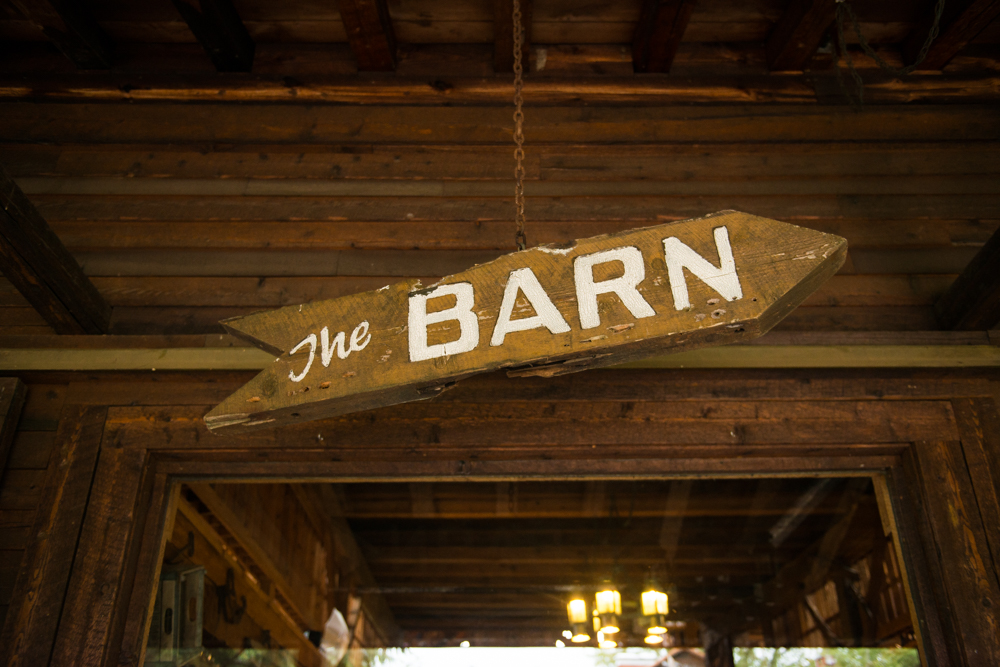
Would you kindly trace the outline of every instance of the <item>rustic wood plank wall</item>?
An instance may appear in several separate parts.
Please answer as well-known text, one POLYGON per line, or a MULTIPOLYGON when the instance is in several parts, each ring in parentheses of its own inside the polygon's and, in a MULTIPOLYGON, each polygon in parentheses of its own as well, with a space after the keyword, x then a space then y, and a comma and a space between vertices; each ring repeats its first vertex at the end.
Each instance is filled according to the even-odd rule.
MULTIPOLYGON (((6 122, 0 130, 5 159, 20 183, 113 308, 112 332, 121 334, 219 332, 217 320, 258 310, 377 288, 403 277, 434 278, 513 250, 509 110, 499 107, 138 105, 9 104, 2 107, 6 122)), ((996 160, 1000 122, 996 106, 882 106, 863 109, 787 106, 529 108, 528 112, 528 242, 549 244, 732 207, 841 235, 850 243, 846 267, 778 328, 788 331, 915 331, 939 329, 932 305, 1000 223, 1000 161, 996 160)), ((51 331, 8 283, 0 281, 0 334, 25 335, 51 331)))
MULTIPOLYGON (((158 552, 140 544, 140 533, 158 545, 157 522, 135 513, 138 523, 129 528, 120 518, 162 495, 162 478, 171 471, 214 477, 261 475, 262 471, 287 477, 403 475, 428 479, 488 475, 524 477, 555 470, 574 475, 711 473, 740 474, 763 467, 778 475, 834 468, 864 471, 882 468, 897 469, 914 441, 947 443, 953 474, 967 481, 957 485, 963 516, 974 533, 973 548, 989 576, 995 532, 988 522, 997 506, 989 491, 996 445, 992 434, 998 386, 977 372, 905 371, 601 371, 555 379, 474 378, 436 401, 327 420, 311 425, 232 438, 207 435, 199 419, 208 408, 250 377, 247 373, 92 374, 85 383, 80 374, 34 374, 29 380, 29 397, 11 461, 33 454, 28 441, 53 441, 55 427, 71 428, 58 422, 63 402, 77 412, 110 406, 101 449, 111 453, 98 467, 91 496, 113 501, 108 484, 120 479, 130 490, 117 505, 100 502, 76 529, 96 535, 102 525, 122 539, 86 539, 86 549, 76 555, 63 590, 77 604, 102 611, 55 644, 54 651, 70 660, 109 654, 108 642, 125 641, 125 655, 135 655, 141 637, 143 605, 129 596, 133 586, 141 597, 158 552), (135 461, 159 461, 154 484, 135 461), (966 450, 967 469, 956 466, 959 445, 966 450), (115 623, 127 610, 130 625, 124 629, 115 623), (503 431, 482 426, 503 421, 503 431)), ((964 645, 951 645, 938 627, 967 582, 937 568, 930 579, 914 582, 914 599, 930 622, 924 634, 963 665, 964 645)), ((1 488, 4 521, 24 514, 21 525, 29 525, 42 496, 30 494, 29 467, 9 469, 1 488), (20 469, 21 487, 11 484, 20 469)), ((942 517, 907 516, 907 558, 917 552, 919 563, 933 562, 934 543, 951 539, 942 517)), ((904 494, 926 494, 928 459, 920 459, 924 477, 905 476, 904 494)), ((169 554, 181 549, 188 529, 184 523, 169 536, 169 554)), ((35 485, 44 485, 43 468, 51 459, 35 463, 35 485)), ((446 491, 433 506, 450 513, 446 491)), ((481 511, 472 506, 455 509, 469 514, 481 511)), ((365 508, 344 508, 353 515, 365 508)))

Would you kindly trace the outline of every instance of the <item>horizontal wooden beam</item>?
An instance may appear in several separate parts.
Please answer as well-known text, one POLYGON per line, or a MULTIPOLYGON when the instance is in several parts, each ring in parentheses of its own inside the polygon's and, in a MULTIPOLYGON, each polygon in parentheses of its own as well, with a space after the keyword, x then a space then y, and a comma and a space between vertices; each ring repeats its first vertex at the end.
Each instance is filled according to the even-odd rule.
MULTIPOLYGON (((944 7, 938 35, 931 45, 924 60, 917 66, 918 70, 941 70, 970 42, 993 22, 1000 14, 1000 0, 949 0, 944 7)), ((926 40, 934 22, 935 2, 926 4, 926 14, 922 20, 917 23, 903 44, 902 49, 903 60, 907 64, 915 62, 926 40)))
POLYGON ((988 330, 1000 327, 1000 232, 995 232, 936 304, 936 312, 943 327, 947 329, 960 330, 988 330))
MULTIPOLYGON (((498 106, 511 104, 512 88, 508 77, 449 77, 447 81, 416 76, 371 79, 354 76, 305 76, 292 82, 287 76, 221 77, 217 74, 194 73, 183 75, 168 74, 138 78, 133 73, 97 73, 84 81, 65 75, 42 73, 31 76, 29 85, 22 77, 0 76, 0 99, 44 101, 151 101, 268 103, 277 102, 298 106, 310 104, 388 104, 392 105, 483 104, 498 106)), ((705 77, 614 77, 588 74, 578 77, 532 76, 525 79, 524 96, 534 104, 566 104, 581 103, 682 105, 686 103, 718 104, 823 103, 841 101, 842 95, 833 75, 774 77, 758 73, 705 77)), ((997 76, 994 70, 984 72, 959 72, 938 78, 912 77, 896 80, 876 71, 870 77, 865 99, 875 104, 932 103, 993 103, 998 99, 997 76)), ((534 128, 532 136, 545 136, 534 128)))
POLYGON ((0 268, 8 279, 57 333, 76 334, 107 334, 110 321, 111 309, 42 216, 7 173, 0 167, 0 268))
POLYGON ((231 0, 172 0, 173 4, 210 57, 217 71, 222 72, 249 72, 252 66, 255 50, 255 45, 231 0))
POLYGON ((339 10, 359 71, 394 71, 396 64, 396 38, 389 13, 387 0, 337 0, 339 10))
MULTIPOLYGON (((206 568, 206 584, 225 585, 228 571, 232 570, 238 578, 235 588, 247 599, 246 617, 262 628, 268 629, 277 645, 297 652, 299 663, 313 667, 320 667, 327 664, 320 656, 317 650, 303 635, 303 630, 294 623, 287 610, 280 605, 272 591, 262 590, 262 583, 247 575, 244 564, 236 558, 232 549, 212 526, 186 499, 179 499, 173 532, 169 537, 168 553, 184 554, 189 532, 193 534, 197 564, 206 568)), ((206 616, 216 622, 206 624, 214 633, 230 635, 221 638, 242 642, 243 637, 254 624, 242 618, 236 625, 217 618, 219 614, 209 610, 206 616)), ((209 597, 206 609, 217 601, 209 597)))
POLYGON ((643 0, 640 16, 632 41, 632 58, 634 71, 638 73, 666 73, 670 71, 697 0, 643 0))
MULTIPOLYGON (((801 345, 793 346, 733 345, 726 347, 690 351, 653 358, 620 366, 628 369, 673 368, 791 369, 798 368, 980 368, 1000 366, 1000 345, 801 345)), ((149 348, 95 349, 11 348, 0 348, 0 371, 22 371, 225 370, 261 370, 273 361, 273 356, 255 348, 149 348)))
POLYGON ((80 69, 107 69, 112 66, 114 45, 90 13, 86 3, 70 0, 12 0, 12 4, 34 25, 67 57, 80 69))
POLYGON ((803 69, 820 45, 827 31, 834 22, 836 0, 792 0, 770 34, 766 44, 766 54, 768 66, 771 71, 798 71, 803 69))
MULTIPOLYGON (((496 80, 498 106, 425 106, 400 100, 380 103, 375 95, 358 97, 368 104, 337 106, 333 114, 329 106, 310 102, 302 92, 290 97, 286 85, 281 96, 270 100, 268 91, 255 84, 251 95, 260 95, 260 100, 289 102, 288 104, 250 103, 250 87, 244 104, 214 103, 221 95, 217 80, 215 86, 204 91, 203 104, 179 106, 169 102, 101 104, 99 95, 86 104, 75 96, 60 96, 60 103, 0 104, 0 140, 20 143, 196 144, 201 149, 222 144, 259 146, 266 143, 351 147, 361 156, 372 144, 510 144, 510 82, 496 80), (414 138, 414 127, 422 128, 419 139, 414 138)), ((844 106, 757 104, 753 105, 539 106, 531 110, 531 132, 546 144, 629 144, 634 148, 657 143, 876 142, 887 148, 896 142, 954 142, 1000 141, 1000 104, 910 104, 905 106, 870 105, 862 116, 844 106)), ((395 79, 375 80, 369 87, 384 92, 395 79)), ((581 94, 571 81, 558 82, 568 93, 581 94)), ((532 96, 535 79, 526 81, 525 96, 532 96)))

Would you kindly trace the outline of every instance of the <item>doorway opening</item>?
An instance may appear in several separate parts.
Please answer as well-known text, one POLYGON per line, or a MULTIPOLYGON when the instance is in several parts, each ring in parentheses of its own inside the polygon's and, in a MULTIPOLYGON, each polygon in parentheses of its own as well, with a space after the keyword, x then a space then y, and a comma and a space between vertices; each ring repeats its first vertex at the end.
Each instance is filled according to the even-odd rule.
POLYGON ((887 509, 879 507, 877 480, 867 477, 627 479, 304 483, 179 483, 167 530, 144 664, 149 666, 217 664, 387 666, 527 664, 635 667, 686 665, 865 664, 855 659, 881 650, 899 665, 919 665, 914 620, 887 509))

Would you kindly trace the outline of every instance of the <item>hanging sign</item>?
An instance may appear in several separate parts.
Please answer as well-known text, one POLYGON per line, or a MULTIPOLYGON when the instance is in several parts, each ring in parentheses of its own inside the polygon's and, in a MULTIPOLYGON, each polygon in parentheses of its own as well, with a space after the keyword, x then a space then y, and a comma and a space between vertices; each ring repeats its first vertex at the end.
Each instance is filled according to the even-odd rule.
POLYGON ((641 359, 652 355, 749 340, 767 332, 841 267, 848 249, 843 238, 739 212, 729 211, 699 218, 576 241, 564 246, 542 246, 510 254, 426 286, 414 279, 365 293, 259 313, 222 322, 230 333, 276 355, 276 361, 204 417, 209 430, 235 431, 312 420, 436 396, 465 377, 504 368, 509 374, 550 376, 641 359))

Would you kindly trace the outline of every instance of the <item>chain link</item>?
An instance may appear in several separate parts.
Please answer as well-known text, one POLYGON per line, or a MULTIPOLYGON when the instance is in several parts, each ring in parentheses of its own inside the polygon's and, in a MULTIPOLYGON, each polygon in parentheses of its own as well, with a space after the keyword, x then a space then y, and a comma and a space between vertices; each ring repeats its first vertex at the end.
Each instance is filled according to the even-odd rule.
POLYGON ((515 240, 519 250, 525 250, 527 245, 525 230, 524 180, 525 172, 523 164, 524 155, 523 144, 523 98, 522 94, 523 82, 523 66, 522 62, 523 42, 522 11, 519 0, 513 0, 514 99, 515 107, 513 118, 515 123, 513 136, 515 144, 515 219, 516 227, 515 240))
MULTIPOLYGON (((846 61, 857 91, 857 105, 863 105, 864 97, 864 84, 854 65, 853 60, 847 48, 844 30, 845 19, 850 21, 862 50, 884 71, 895 76, 904 76, 913 72, 927 57, 930 47, 939 34, 940 25, 946 0, 937 0, 932 25, 917 57, 913 63, 902 68, 896 68, 883 59, 871 46, 862 33, 858 18, 847 0, 836 0, 836 20, 839 51, 846 61)), ((843 83, 838 63, 834 63, 838 82, 852 104, 855 102, 843 83)))

